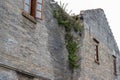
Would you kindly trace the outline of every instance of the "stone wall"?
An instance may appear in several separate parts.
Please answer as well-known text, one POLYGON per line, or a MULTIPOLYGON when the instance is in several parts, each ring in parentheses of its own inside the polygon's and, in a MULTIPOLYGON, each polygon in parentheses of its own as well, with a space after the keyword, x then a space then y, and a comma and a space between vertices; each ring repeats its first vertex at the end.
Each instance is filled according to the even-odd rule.
MULTIPOLYGON (((82 57, 81 62, 81 75, 80 80, 114 80, 118 78, 113 74, 114 72, 113 58, 112 55, 116 56, 118 60, 120 56, 119 56, 120 54, 115 41, 112 33, 109 26, 103 10, 101 9, 92 9, 94 10, 90 10, 82 11, 81 14, 82 15, 84 20, 83 19, 84 27, 84 34, 83 45, 81 51, 82 49, 81 54, 82 57), (94 42, 93 38, 94 38, 99 41, 98 51, 99 57, 99 64, 95 62, 95 49, 94 42)), ((119 75, 119 71, 117 71, 118 77, 119 75)), ((117 63, 117 67, 119 64, 120 63, 117 63)), ((117 68, 118 70, 118 67, 117 68)))
MULTIPOLYGON (((22 15, 23 5, 24 0, 0 0, 0 80, 113 80, 117 78, 113 73, 113 60, 112 55, 116 56, 117 58, 117 68, 118 80, 119 80, 119 71, 120 61, 119 56, 120 54, 113 36, 104 13, 102 9, 90 10, 82 11, 83 22, 84 26, 84 33, 80 39, 81 40, 79 45, 80 47, 79 53, 80 59, 80 68, 75 70, 73 74, 74 75, 71 75, 71 71, 69 68, 68 53, 65 44, 65 39, 64 41, 65 33, 64 28, 59 26, 56 19, 53 16, 53 11, 52 7, 57 4, 50 4, 50 0, 44 0, 44 15, 43 20, 41 20, 37 19, 36 24, 31 21, 22 15), (97 39, 100 43, 99 44, 99 52, 100 64, 95 63, 94 58, 94 46, 93 38, 97 39)), ((74 35, 74 30, 73 33, 74 35)))
MULTIPOLYGON (((15 72, 14 71, 18 72, 22 72, 24 74, 28 74, 31 76, 39 77, 44 78, 47 80, 69 80, 69 77, 70 73, 68 67, 68 55, 67 51, 65 47, 64 34, 64 29, 58 27, 57 21, 54 17, 53 19, 53 13, 52 6, 50 3, 51 0, 44 0, 44 16, 43 20, 41 20, 37 19, 37 23, 36 24, 32 22, 28 19, 26 18, 22 15, 23 5, 24 0, 0 0, 0 66, 1 66, 5 67, 11 70, 13 70, 13 72, 11 71, 5 72, 7 76, 8 74, 14 78, 14 75, 10 75, 15 72)), ((5 79, 1 77, 2 79, 3 80, 11 80, 7 78, 5 78, 5 79)), ((1 75, 3 73, 1 72, 0 72, 1 75)), ((14 80, 14 79, 10 79, 12 80, 14 80)))

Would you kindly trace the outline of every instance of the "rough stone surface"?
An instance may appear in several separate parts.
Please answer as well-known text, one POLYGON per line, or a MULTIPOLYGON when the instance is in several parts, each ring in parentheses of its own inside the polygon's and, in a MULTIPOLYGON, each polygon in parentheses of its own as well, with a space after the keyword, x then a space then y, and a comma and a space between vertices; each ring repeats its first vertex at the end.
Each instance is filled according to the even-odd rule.
POLYGON ((43 20, 41 20, 37 19, 37 24, 34 23, 29 20, 22 15, 23 5, 24 0, 0 0, 0 80, 73 80, 86 80, 113 80, 117 77, 113 74, 113 62, 112 55, 115 55, 117 58, 117 69, 118 77, 117 75, 118 80, 120 80, 119 76, 120 74, 120 61, 119 56, 120 54, 113 36, 104 14, 103 10, 100 9, 83 11, 83 15, 84 33, 81 38, 80 50, 79 55, 81 59, 80 60, 81 64, 80 68, 74 71, 73 75, 71 75, 71 70, 69 69, 68 54, 65 44, 65 32, 63 28, 58 26, 57 20, 53 17, 53 13, 52 6, 50 3, 51 0, 44 0, 44 16, 43 20), (95 38, 100 42, 99 47, 100 66, 94 62, 94 55, 93 38, 95 38))
POLYGON ((16 72, 14 71, 3 68, 0 67, 0 80, 18 80, 16 72))
POLYGON ((11 0, 13 1, 7 0, 0 0, 0 44, 0 65, 5 65, 11 68, 15 68, 15 70, 25 71, 25 72, 33 74, 38 76, 43 77, 49 80, 68 80, 65 78, 69 78, 68 61, 68 55, 67 51, 65 47, 64 35, 64 31, 59 27, 55 18, 53 18, 53 14, 52 5, 50 5, 50 0, 44 0, 44 19, 42 20, 37 19, 37 24, 35 24, 23 16, 22 17, 23 3, 24 0, 11 0))
MULTIPOLYGON (((79 80, 116 80, 114 79, 120 80, 120 79, 116 79, 119 78, 117 77, 113 74, 114 70, 113 59, 112 55, 116 56, 117 58, 117 60, 119 59, 120 55, 118 48, 115 41, 112 33, 109 26, 103 10, 101 9, 94 9, 92 10, 88 10, 80 12, 82 13, 82 14, 84 26, 84 35, 82 47, 81 52, 82 59, 81 60, 81 76, 79 80), (98 65, 95 61, 94 56, 95 58, 95 54, 94 43, 93 38, 97 39, 99 42, 98 51, 99 56, 99 60, 100 64, 98 65)), ((119 61, 118 61, 117 61, 117 71, 118 77, 119 75, 119 61)))

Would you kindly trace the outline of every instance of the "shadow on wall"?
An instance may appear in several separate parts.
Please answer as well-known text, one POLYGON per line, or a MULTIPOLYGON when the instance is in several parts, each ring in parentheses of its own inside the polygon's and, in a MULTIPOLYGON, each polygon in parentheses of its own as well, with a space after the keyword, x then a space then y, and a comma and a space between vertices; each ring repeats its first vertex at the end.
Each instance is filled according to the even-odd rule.
POLYGON ((51 6, 49 6, 45 4, 44 8, 48 10, 45 10, 45 19, 46 25, 48 32, 48 49, 51 55, 51 60, 53 61, 51 61, 53 66, 54 72, 53 71, 54 75, 54 79, 55 78, 54 80, 75 80, 73 79, 78 80, 78 77, 80 72, 79 70, 74 73, 73 74, 69 68, 68 54, 65 43, 65 30, 64 28, 59 26, 56 19, 53 16, 53 10, 51 9, 53 5, 56 5, 54 4, 50 5, 49 1, 44 0, 47 2, 44 2, 48 4, 51 6))
POLYGON ((56 22, 55 18, 53 18, 53 14, 52 12, 53 12, 51 8, 52 8, 52 7, 49 2, 49 1, 44 0, 47 2, 44 2, 48 4, 51 6, 49 6, 45 4, 45 9, 48 9, 46 10, 45 11, 45 19, 47 23, 46 24, 48 31, 48 49, 51 55, 51 60, 53 61, 51 61, 53 66, 54 72, 53 71, 54 75, 54 80, 70 80, 69 77, 70 79, 70 74, 68 66, 68 55, 67 51, 65 47, 64 32, 62 29, 62 27, 59 27, 57 21, 56 22))

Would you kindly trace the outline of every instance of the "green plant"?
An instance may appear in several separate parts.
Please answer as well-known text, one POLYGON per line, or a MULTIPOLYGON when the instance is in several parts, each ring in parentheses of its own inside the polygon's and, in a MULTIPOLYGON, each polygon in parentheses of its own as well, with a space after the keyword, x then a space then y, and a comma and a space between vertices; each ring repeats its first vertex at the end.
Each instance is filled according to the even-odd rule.
POLYGON ((74 28, 76 32, 81 32, 83 28, 83 26, 82 26, 79 18, 75 23, 75 27, 74 28))
POLYGON ((79 67, 78 60, 79 62, 79 59, 76 53, 78 50, 78 46, 77 42, 76 42, 72 40, 68 40, 67 44, 67 48, 69 53, 69 63, 71 68, 74 69, 79 67))
POLYGON ((78 42, 73 36, 71 32, 73 29, 77 32, 82 31, 82 28, 80 20, 78 17, 79 16, 72 16, 74 17, 68 16, 70 15, 66 13, 66 9, 67 5, 63 4, 60 2, 60 8, 56 9, 54 9, 54 16, 57 20, 59 25, 63 25, 65 27, 66 33, 65 37, 66 43, 66 47, 68 51, 69 55, 68 57, 70 66, 72 69, 75 69, 79 67, 79 64, 78 63, 80 59, 77 54, 79 46, 78 48, 78 42), (76 19, 77 18, 79 19, 76 19))

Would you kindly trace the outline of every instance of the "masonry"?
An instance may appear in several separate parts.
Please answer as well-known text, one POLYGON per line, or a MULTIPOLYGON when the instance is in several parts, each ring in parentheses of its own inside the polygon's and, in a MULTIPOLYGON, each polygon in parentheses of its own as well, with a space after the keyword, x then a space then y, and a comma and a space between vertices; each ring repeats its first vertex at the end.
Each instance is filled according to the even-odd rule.
MULTIPOLYGON (((117 68, 117 74, 119 77, 119 58, 120 54, 116 43, 114 39, 113 35, 109 26, 103 10, 101 9, 95 9, 91 10, 83 11, 81 13, 83 17, 84 21, 84 36, 82 49, 81 53, 82 59, 81 68, 82 66, 81 72, 81 76, 84 76, 79 78, 81 79, 79 80, 115 80, 115 79, 117 80, 118 77, 113 74, 114 70, 113 57, 112 57, 113 55, 117 57, 117 64, 116 62, 117 68), (94 39, 95 39, 99 42, 98 47, 99 63, 99 64, 95 62, 95 50, 94 39)), ((120 80, 119 78, 118 80, 120 80)))
POLYGON ((102 9, 98 9, 82 11, 81 12, 80 16, 83 18, 82 21, 84 28, 82 35, 80 38, 80 50, 79 54, 80 60, 80 68, 76 69, 74 73, 72 74, 71 75, 71 70, 69 69, 68 52, 66 48, 65 41, 65 29, 59 25, 58 24, 57 20, 53 17, 53 6, 57 5, 56 3, 52 4, 50 2, 54 0, 44 0, 44 12, 43 19, 36 19, 35 22, 23 16, 22 12, 24 8, 24 0, 0 0, 0 80, 71 80, 71 76, 73 76, 72 80, 120 80, 120 55, 116 42, 112 33, 109 26, 103 10, 102 9), (98 41, 99 42, 98 46, 99 64, 95 61, 94 39, 98 41), (117 57, 116 58, 116 76, 114 73, 114 68, 115 66, 113 60, 113 56, 117 57))

